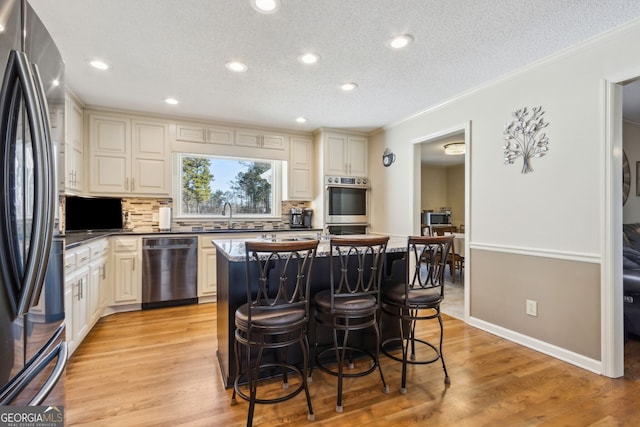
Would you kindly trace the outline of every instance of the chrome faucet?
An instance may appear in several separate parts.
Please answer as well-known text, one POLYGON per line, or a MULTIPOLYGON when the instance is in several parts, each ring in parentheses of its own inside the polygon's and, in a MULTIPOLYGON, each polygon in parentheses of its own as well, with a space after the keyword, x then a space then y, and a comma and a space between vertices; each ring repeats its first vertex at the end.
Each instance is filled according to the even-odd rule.
POLYGON ((232 217, 232 208, 230 203, 229 202, 225 202, 223 206, 222 213, 223 216, 226 215, 226 207, 228 204, 229 208, 229 214, 228 229, 232 229, 233 228, 232 217))

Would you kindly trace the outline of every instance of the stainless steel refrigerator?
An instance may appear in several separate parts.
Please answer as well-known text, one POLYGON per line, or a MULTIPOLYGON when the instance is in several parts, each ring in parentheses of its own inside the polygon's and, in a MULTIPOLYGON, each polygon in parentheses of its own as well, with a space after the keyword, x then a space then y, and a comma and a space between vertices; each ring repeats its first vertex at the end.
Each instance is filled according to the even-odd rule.
POLYGON ((57 235, 57 183, 56 160, 63 135, 64 111, 64 66, 59 52, 46 29, 25 0, 2 0, 0 7, 0 72, 3 71, 0 100, 0 405, 64 405, 64 372, 67 356, 64 319, 63 237, 57 235))

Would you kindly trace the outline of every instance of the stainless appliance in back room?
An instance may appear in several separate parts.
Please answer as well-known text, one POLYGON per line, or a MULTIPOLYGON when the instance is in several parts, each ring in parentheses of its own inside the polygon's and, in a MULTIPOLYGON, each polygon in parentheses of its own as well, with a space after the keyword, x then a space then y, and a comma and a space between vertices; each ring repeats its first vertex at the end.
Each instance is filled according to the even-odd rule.
POLYGON ((0 23, 4 28, 0 39, 0 60, 4 69, 0 98, 0 160, 2 164, 0 178, 0 295, 0 405, 64 405, 64 372, 67 356, 65 337, 63 294, 63 238, 57 235, 57 177, 55 165, 64 121, 64 65, 57 49, 45 28, 26 1, 2 0, 0 23))

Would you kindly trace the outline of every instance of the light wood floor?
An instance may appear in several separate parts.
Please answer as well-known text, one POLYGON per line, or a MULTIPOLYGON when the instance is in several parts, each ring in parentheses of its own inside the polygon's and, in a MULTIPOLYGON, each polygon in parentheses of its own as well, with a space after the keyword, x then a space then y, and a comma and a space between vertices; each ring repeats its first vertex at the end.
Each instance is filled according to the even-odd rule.
MULTIPOLYGON (((297 425, 322 426, 347 425, 378 426, 439 425, 474 426, 559 426, 603 426, 640 425, 640 342, 627 343, 626 378, 610 379, 591 373, 471 327, 456 319, 445 316, 445 357, 452 384, 445 388, 441 364, 409 367, 407 395, 399 393, 400 364, 382 355, 383 369, 391 391, 383 395, 378 374, 345 380, 344 413, 335 413, 335 378, 315 370, 311 391, 316 421, 307 421, 304 393, 280 405, 256 405, 254 425, 297 425)), ((237 406, 230 406, 231 390, 223 389, 216 358, 216 304, 204 304, 111 315, 100 320, 70 360, 66 378, 67 400, 65 409, 67 426, 214 426, 225 427, 245 424, 248 404, 240 399, 237 406)), ((423 328, 421 336, 432 336, 433 329, 423 328)), ((267 384, 264 389, 276 388, 277 384, 267 384)))

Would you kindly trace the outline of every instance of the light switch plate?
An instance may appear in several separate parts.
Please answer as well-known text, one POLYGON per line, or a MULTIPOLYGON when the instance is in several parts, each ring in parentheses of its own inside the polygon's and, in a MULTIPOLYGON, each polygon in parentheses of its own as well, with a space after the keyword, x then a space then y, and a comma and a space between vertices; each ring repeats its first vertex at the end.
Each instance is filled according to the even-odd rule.
POLYGON ((531 316, 537 316, 537 302, 532 300, 526 300, 526 314, 527 314, 531 316))

